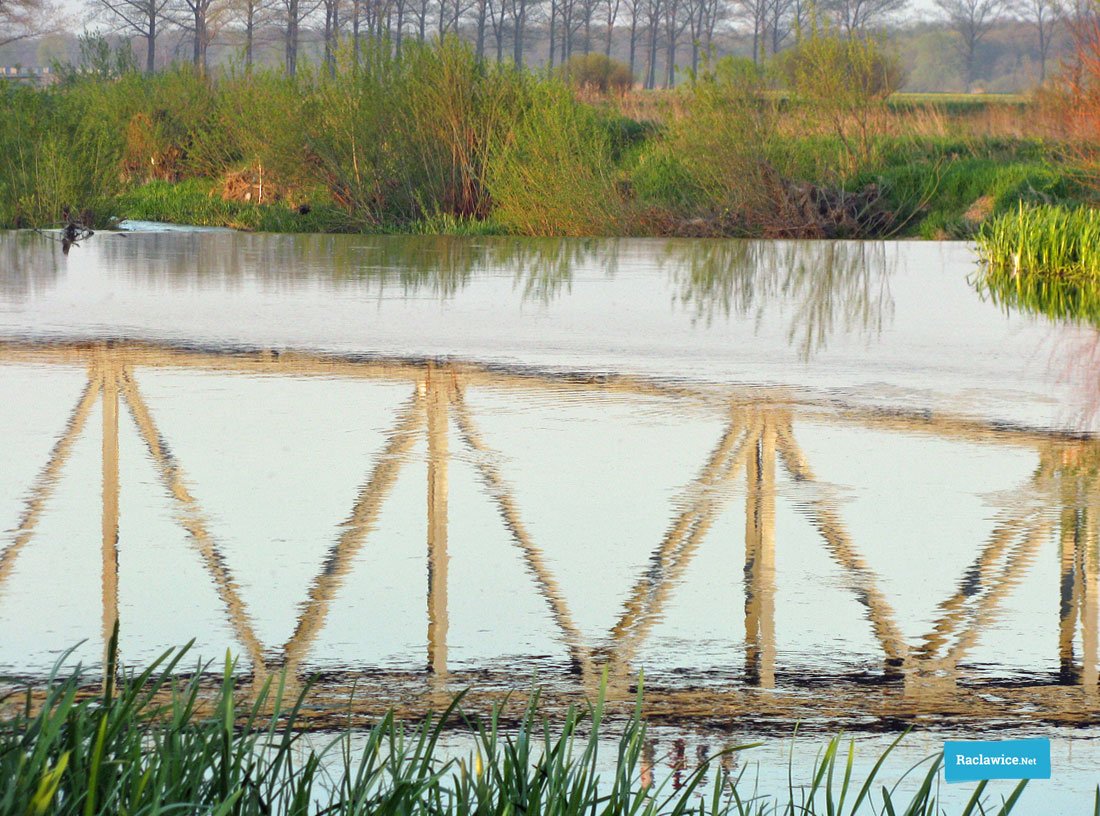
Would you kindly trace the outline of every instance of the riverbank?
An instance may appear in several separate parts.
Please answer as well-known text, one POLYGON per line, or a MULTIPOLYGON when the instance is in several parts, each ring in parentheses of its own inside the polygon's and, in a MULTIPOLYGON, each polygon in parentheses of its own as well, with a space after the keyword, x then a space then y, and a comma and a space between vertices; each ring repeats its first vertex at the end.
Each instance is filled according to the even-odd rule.
MULTIPOLYGON (((765 71, 727 59, 674 92, 606 95, 551 77, 479 63, 461 43, 447 41, 435 46, 405 47, 399 56, 366 44, 331 72, 302 70, 295 79, 262 70, 205 77, 183 68, 156 76, 73 74, 52 89, 6 87, 0 90, 7 113, 0 124, 0 227, 56 226, 67 211, 97 227, 125 218, 278 232, 316 232, 869 238, 880 237, 969 238, 990 218, 1025 204, 1094 204, 1099 196, 1089 152, 1048 99, 891 95, 889 80, 855 88, 827 86, 798 67, 798 55, 765 71)), ((886 65, 886 58, 872 45, 865 61, 886 65)), ((859 57, 831 55, 833 63, 859 57)))
MULTIPOLYGON (((941 812, 938 781, 943 756, 932 755, 896 780, 879 771, 904 734, 892 741, 868 771, 852 776, 853 749, 834 737, 816 756, 808 779, 793 779, 794 749, 789 760, 793 774, 786 790, 764 791, 743 765, 756 744, 733 745, 712 755, 669 761, 658 755, 641 716, 642 690, 633 715, 617 728, 604 723, 604 694, 552 721, 540 714, 538 691, 532 693, 516 726, 504 726, 498 708, 482 716, 464 714, 461 693, 444 702, 438 714, 417 722, 400 722, 390 711, 364 730, 336 732, 324 740, 308 740, 299 731, 299 713, 311 687, 289 694, 283 674, 243 693, 227 656, 221 683, 212 688, 202 672, 180 672, 185 651, 172 651, 140 673, 117 672, 111 661, 101 693, 81 694, 81 671, 56 671, 35 703, 29 690, 24 704, 11 696, 0 710, 0 768, 7 783, 0 813, 69 814, 157 813, 175 809, 216 814, 382 813, 450 815, 469 814, 551 813, 572 816, 594 811, 606 816, 687 814, 857 813, 861 806, 915 814, 941 812), (443 739, 458 730, 464 751, 443 739)), ((1027 783, 1020 781, 1002 803, 992 802, 981 782, 961 812, 1011 812, 1027 783)))

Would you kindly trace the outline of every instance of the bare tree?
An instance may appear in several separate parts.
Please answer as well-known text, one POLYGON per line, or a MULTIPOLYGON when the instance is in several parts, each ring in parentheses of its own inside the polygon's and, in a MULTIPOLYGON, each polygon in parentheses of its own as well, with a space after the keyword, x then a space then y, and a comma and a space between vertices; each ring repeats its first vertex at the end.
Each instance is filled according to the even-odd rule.
POLYGON ((273 8, 271 0, 237 0, 231 8, 232 19, 239 27, 239 33, 243 43, 243 52, 246 69, 251 69, 254 62, 255 48, 258 33, 272 20, 273 8))
POLYGON ((646 27, 647 42, 646 65, 643 87, 648 90, 654 89, 656 82, 656 63, 658 43, 658 37, 663 9, 663 0, 645 0, 644 11, 644 19, 646 27))
POLYGON ((506 0, 488 0, 488 14, 491 28, 495 43, 496 57, 496 63, 499 65, 503 60, 503 45, 505 24, 506 0))
POLYGON ((427 18, 431 10, 431 0, 410 0, 409 6, 410 16, 414 18, 418 41, 424 42, 426 35, 427 18))
POLYGON ((614 26, 618 15, 622 0, 603 0, 603 18, 606 25, 606 31, 604 52, 605 56, 610 57, 614 26))
POLYGON ((1046 67, 1055 26, 1058 22, 1060 9, 1055 0, 1015 0, 1014 9, 1019 16, 1035 30, 1040 60, 1040 72, 1039 83, 1044 84, 1046 77, 1046 67))
POLYGON ((341 0, 322 0, 322 5, 324 12, 323 43, 324 53, 324 63, 330 74, 335 74, 336 64, 336 46, 339 33, 342 24, 341 15, 341 0))
POLYGON ((628 40, 628 62, 630 72, 632 79, 635 75, 636 59, 636 51, 638 32, 638 26, 644 6, 646 0, 624 0, 630 20, 628 40))
MULTIPOLYGON (((474 0, 472 8, 475 20, 476 42, 476 56, 479 61, 484 59, 486 28, 487 23, 489 6, 488 4, 489 0, 474 0)), ((553 55, 552 26, 551 22, 551 65, 553 55)))
POLYGON ((678 42, 690 19, 688 14, 689 6, 685 0, 666 0, 664 7, 664 30, 666 51, 664 88, 671 88, 675 86, 676 53, 678 42))
POLYGON ((209 44, 228 11, 228 4, 222 0, 182 0, 178 4, 169 6, 167 17, 182 30, 190 33, 192 40, 192 64, 201 71, 205 71, 207 66, 207 51, 209 44))
POLYGON ((850 36, 863 35, 870 30, 887 22, 907 5, 907 0, 831 0, 823 8, 832 17, 835 24, 839 29, 850 36))
POLYGON ((0 46, 23 39, 47 33, 55 29, 56 15, 45 0, 0 0, 0 46))
POLYGON ((509 9, 511 13, 513 34, 513 64, 518 70, 524 63, 524 47, 526 27, 528 15, 535 3, 531 0, 509 0, 509 9))
POLYGON ((780 52, 795 29, 794 20, 792 15, 794 0, 767 0, 766 9, 766 29, 770 43, 765 42, 765 45, 770 44, 770 53, 774 55, 780 52))
POLYGON ((1006 0, 935 0, 935 4, 945 14, 950 29, 959 36, 959 53, 963 62, 967 88, 971 85, 975 78, 976 55, 979 45, 992 28, 998 18, 1006 9, 1007 4, 1006 0))
POLYGON ((96 4, 117 24, 118 30, 133 33, 145 39, 146 43, 146 54, 145 71, 150 74, 154 72, 155 68, 157 38, 161 33, 162 24, 169 22, 168 15, 169 0, 96 0, 96 4))
POLYGON ((741 13, 741 17, 745 18, 752 27, 752 57, 755 64, 759 64, 763 56, 765 38, 768 26, 768 19, 770 4, 769 0, 737 0, 741 13))

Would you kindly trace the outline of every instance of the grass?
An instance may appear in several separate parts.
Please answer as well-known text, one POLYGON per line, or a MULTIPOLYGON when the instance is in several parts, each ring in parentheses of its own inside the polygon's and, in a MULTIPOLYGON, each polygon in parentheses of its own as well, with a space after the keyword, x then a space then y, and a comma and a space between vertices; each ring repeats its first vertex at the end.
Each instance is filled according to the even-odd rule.
POLYGON ((213 181, 206 179, 189 179, 182 182, 152 181, 126 191, 119 196, 117 204, 118 217, 125 219, 154 221, 202 226, 213 226, 256 231, 292 233, 329 233, 355 231, 355 226, 345 212, 328 201, 310 202, 304 212, 283 202, 257 204, 223 199, 217 192, 213 181))
POLYGON ((992 274, 1015 278, 1041 275, 1081 284, 1095 284, 1100 278, 1100 209, 1043 205, 1027 206, 1021 203, 1014 212, 1005 213, 987 223, 977 235, 977 245, 979 253, 992 274))
MULTIPOLYGON (((706 760, 677 788, 669 790, 664 782, 644 784, 646 726, 641 717, 641 682, 635 712, 621 728, 613 763, 601 760, 601 735, 605 730, 603 696, 581 709, 573 708, 556 724, 538 716, 539 693, 531 694, 520 727, 508 732, 501 727, 498 709, 484 719, 463 715, 459 694, 445 711, 416 725, 397 722, 391 712, 359 737, 357 750, 351 733, 338 735, 319 747, 298 732, 298 713, 310 686, 284 706, 285 676, 265 683, 250 705, 237 704, 232 661, 228 660, 212 700, 201 692, 202 671, 179 673, 185 650, 169 651, 143 672, 119 674, 114 664, 116 636, 109 650, 106 687, 100 693, 86 694, 82 672, 55 670, 38 704, 29 689, 21 706, 9 696, 0 726, 0 814, 7 816, 200 813, 212 816, 290 814, 371 814, 375 816, 520 816, 761 816, 765 814, 854 814, 862 807, 889 814, 939 814, 935 793, 942 754, 918 764, 915 793, 903 796, 897 785, 876 787, 881 767, 901 736, 879 757, 862 786, 853 781, 853 747, 844 750, 839 736, 828 743, 805 783, 768 796, 748 787, 744 772, 734 775, 714 760, 754 746, 740 746, 706 760), (468 737, 469 751, 463 759, 445 758, 439 742, 448 724, 457 721, 468 737), (703 783, 707 770, 713 771, 713 782, 703 783)), ((1009 813, 1025 787, 1022 781, 996 811, 982 798, 985 785, 980 783, 962 814, 1009 813)))

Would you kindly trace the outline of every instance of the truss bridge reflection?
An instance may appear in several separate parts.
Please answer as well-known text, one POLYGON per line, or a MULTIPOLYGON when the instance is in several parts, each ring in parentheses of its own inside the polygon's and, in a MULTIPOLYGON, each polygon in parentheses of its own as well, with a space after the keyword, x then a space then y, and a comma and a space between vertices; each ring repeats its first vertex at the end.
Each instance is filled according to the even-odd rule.
MULTIPOLYGON (((535 589, 556 651, 539 672, 555 700, 593 689, 606 676, 612 698, 629 699, 644 668, 649 713, 656 718, 726 721, 750 714, 759 722, 882 722, 919 719, 1007 721, 1024 713, 1049 722, 1092 722, 1097 702, 1097 520, 1100 515, 1100 448, 1097 441, 943 415, 897 413, 829 403, 794 402, 781 391, 694 385, 626 377, 585 377, 457 363, 384 360, 293 352, 211 350, 131 343, 43 344, 8 342, 0 345, 0 372, 83 371, 84 384, 0 551, 0 606, 24 577, 19 566, 34 551, 44 516, 62 511, 54 493, 82 438, 95 436, 92 417, 100 419, 100 600, 98 634, 104 644, 118 621, 122 654, 132 653, 119 597, 127 592, 119 559, 147 542, 120 533, 121 495, 131 487, 120 464, 120 429, 130 426, 228 624, 243 673, 258 682, 277 670, 301 681, 319 668, 318 710, 356 685, 364 717, 391 703, 414 713, 449 691, 469 685, 486 697, 531 684, 530 665, 521 653, 486 665, 451 657, 457 641, 450 620, 458 602, 452 582, 453 541, 468 518, 452 491, 456 466, 472 473, 503 537, 535 589), (379 383, 403 393, 342 522, 328 538, 286 640, 275 646, 258 631, 264 613, 252 608, 239 573, 170 430, 160 424, 161 405, 147 395, 144 379, 159 372, 308 381, 379 383), (509 470, 524 454, 503 455, 476 406, 476 394, 489 394, 509 423, 533 393, 551 408, 609 398, 628 408, 641 400, 650 424, 681 412, 699 411, 717 431, 661 513, 668 525, 650 541, 627 541, 636 555, 626 587, 606 590, 616 613, 609 626, 594 628, 577 612, 595 599, 573 596, 557 572, 576 552, 569 542, 545 542, 528 518, 539 495, 517 490, 509 470), (885 579, 866 547, 890 554, 891 541, 863 542, 845 513, 844 486, 819 476, 804 437, 823 438, 836 433, 929 449, 920 473, 950 472, 953 462, 936 458, 946 445, 1030 461, 1028 477, 985 496, 984 536, 925 543, 931 552, 964 564, 945 596, 931 597, 920 573, 885 579), (422 459, 427 480, 419 484, 424 542, 415 554, 425 584, 399 586, 402 596, 425 598, 421 652, 397 667, 350 649, 320 667, 315 660, 319 640, 364 562, 395 546, 383 510, 411 466, 422 459), (678 656, 659 653, 671 637, 658 632, 687 609, 679 596, 690 591, 692 569, 707 550, 717 550, 730 570, 716 581, 724 596, 701 601, 727 611, 735 596, 739 621, 725 621, 726 639, 713 648, 718 657, 700 671, 677 668, 678 656), (789 601, 827 619, 814 605, 829 591, 858 606, 858 617, 836 621, 837 642, 785 642, 784 603, 789 601), (1027 642, 1032 664, 1007 668, 974 656, 988 635, 1007 630, 1007 640, 1027 642), (813 539, 831 578, 808 589, 784 589, 784 570, 817 569, 786 543, 813 539), (1055 635, 1012 630, 1015 599, 1025 586, 1055 635), (915 621, 898 609, 898 596, 908 593, 932 610, 915 621), (849 638, 873 644, 873 650, 848 661, 837 643, 849 638), (1037 565, 1056 558, 1056 581, 1038 587, 1037 565), (743 523, 743 547, 728 534, 735 523, 743 523)), ((641 443, 627 440, 612 471, 626 473, 639 468, 641 443)), ((479 607, 483 615, 507 623, 511 601, 506 596, 479 607)), ((596 436, 618 433, 613 415, 603 422, 598 404, 590 416, 596 436)), ((363 627, 385 631, 388 611, 376 608, 363 627)), ((940 511, 925 505, 913 510, 912 524, 940 511)), ((609 483, 595 502, 614 499, 622 488, 609 483)), ((11 673, 36 675, 5 654, 11 673)), ((321 474, 329 465, 320 459, 300 466, 321 474)), ((865 475, 870 484, 887 476, 870 466, 865 475)), ((676 640, 690 653, 690 638, 676 640)))

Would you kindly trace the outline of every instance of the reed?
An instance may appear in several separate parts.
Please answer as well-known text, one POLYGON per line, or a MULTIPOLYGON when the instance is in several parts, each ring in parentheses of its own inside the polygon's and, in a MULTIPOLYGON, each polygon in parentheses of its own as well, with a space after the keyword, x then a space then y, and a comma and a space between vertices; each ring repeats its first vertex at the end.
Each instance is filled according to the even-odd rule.
POLYGON ((1065 207, 1046 205, 1025 206, 1022 202, 1015 211, 996 217, 985 224, 976 237, 978 250, 990 274, 1018 276, 1035 275, 1052 276, 1066 280, 1096 282, 1100 277, 1100 210, 1087 207, 1065 207))
MULTIPOLYGON (((603 695, 583 708, 571 708, 557 724, 539 716, 539 693, 532 693, 518 728, 505 729, 498 710, 481 719, 462 714, 460 693, 445 711, 416 725, 401 724, 391 712, 354 741, 350 732, 312 742, 301 734, 299 712, 310 686, 286 702, 285 675, 266 682, 249 706, 237 704, 233 661, 228 657, 213 699, 200 691, 204 667, 186 676, 179 671, 186 649, 168 652, 141 673, 118 673, 114 664, 116 636, 109 651, 106 688, 89 696, 80 668, 66 673, 56 668, 38 702, 29 689, 20 705, 9 696, 0 725, 0 814, 94 816, 104 814, 204 813, 213 816, 287 814, 379 814, 386 816, 509 816, 520 814, 555 816, 759 816, 766 814, 854 814, 862 808, 892 814, 941 814, 935 795, 941 756, 920 763, 915 792, 903 797, 896 786, 875 788, 884 761, 901 736, 881 755, 860 787, 853 780, 853 747, 834 737, 816 761, 807 782, 771 796, 747 788, 744 771, 735 775, 713 760, 754 746, 739 746, 705 760, 676 790, 646 775, 646 725, 641 716, 641 681, 637 702, 617 741, 612 763, 600 758, 606 728, 603 695), (446 758, 439 742, 446 726, 456 721, 467 732, 469 749, 464 758, 446 758)), ((1025 785, 1022 781, 995 812, 983 798, 984 782, 961 813, 1010 813, 1025 785)))

